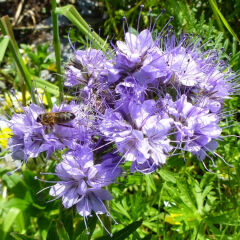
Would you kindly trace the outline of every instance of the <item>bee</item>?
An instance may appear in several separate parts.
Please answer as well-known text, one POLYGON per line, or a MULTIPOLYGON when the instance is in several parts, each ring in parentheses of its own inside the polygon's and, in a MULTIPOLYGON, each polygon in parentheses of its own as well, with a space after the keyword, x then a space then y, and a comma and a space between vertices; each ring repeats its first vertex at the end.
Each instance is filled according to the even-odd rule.
POLYGON ((36 121, 47 127, 52 127, 57 124, 58 125, 64 126, 67 127, 72 127, 68 125, 64 125, 64 123, 68 123, 69 122, 75 118, 75 115, 71 112, 63 111, 59 111, 61 112, 53 112, 45 113, 38 115, 36 121))

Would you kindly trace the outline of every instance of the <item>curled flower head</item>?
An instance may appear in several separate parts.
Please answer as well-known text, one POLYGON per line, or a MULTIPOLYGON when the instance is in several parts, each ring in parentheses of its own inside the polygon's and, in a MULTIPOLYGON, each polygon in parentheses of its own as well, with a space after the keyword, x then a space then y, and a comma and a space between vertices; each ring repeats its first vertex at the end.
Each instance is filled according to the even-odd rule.
POLYGON ((71 104, 66 104, 59 107, 54 106, 50 115, 40 106, 33 104, 23 109, 25 113, 14 114, 10 122, 10 128, 12 129, 13 135, 9 142, 8 146, 12 151, 13 158, 22 160, 26 162, 30 158, 38 157, 41 152, 46 152, 48 159, 51 154, 57 150, 60 150, 66 147, 72 149, 81 139, 86 137, 85 125, 81 124, 84 120, 81 109, 81 105, 77 105, 73 103, 71 104), (74 119, 65 119, 69 112, 74 116, 74 119), (44 121, 40 119, 44 117, 44 121))
MULTIPOLYGON (((221 129, 218 125, 219 123, 219 119, 217 115, 209 112, 209 110, 195 106, 188 102, 186 95, 182 95, 181 98, 174 103, 172 105, 169 109, 169 114, 173 117, 176 130, 176 140, 179 144, 179 146, 185 150, 193 153, 197 153, 201 151, 208 151, 207 145, 220 137, 221 129)), ((202 160, 202 153, 200 160, 202 160)), ((213 144, 210 145, 213 146, 213 144)))
MULTIPOLYGON (((175 34, 166 37, 162 46, 162 50, 166 65, 167 73, 166 77, 162 76, 160 80, 166 87, 165 82, 169 89, 174 89, 178 95, 186 94, 194 105, 197 104, 213 112, 220 112, 224 104, 224 100, 228 98, 238 90, 237 75, 233 73, 228 65, 223 65, 221 60, 219 60, 219 54, 217 50, 204 50, 199 39, 196 40, 189 36, 185 35, 177 41, 175 34)), ((161 84, 159 84, 160 88, 161 84)))
MULTIPOLYGON (((96 92, 100 92, 106 88, 106 83, 108 80, 108 73, 110 76, 112 69, 112 62, 106 58, 106 54, 104 54, 101 50, 97 50, 92 48, 88 48, 87 50, 75 50, 74 55, 73 63, 69 65, 67 69, 66 74, 67 81, 65 82, 65 86, 71 87, 76 86, 80 87, 81 91, 83 94, 83 98, 85 101, 90 99, 96 92)), ((113 77, 115 73, 113 69, 113 77)))
POLYGON ((86 146, 82 146, 77 150, 66 153, 63 157, 63 161, 56 166, 56 174, 60 179, 57 184, 51 187, 50 191, 50 195, 58 198, 62 198, 62 202, 65 208, 69 208, 75 205, 79 214, 84 217, 84 220, 94 212, 100 220, 98 216, 100 214, 105 214, 110 215, 103 201, 112 199, 112 195, 106 190, 102 188, 107 186, 115 181, 116 177, 121 173, 121 168, 112 163, 111 158, 101 164, 94 164, 93 153, 91 149, 86 146))

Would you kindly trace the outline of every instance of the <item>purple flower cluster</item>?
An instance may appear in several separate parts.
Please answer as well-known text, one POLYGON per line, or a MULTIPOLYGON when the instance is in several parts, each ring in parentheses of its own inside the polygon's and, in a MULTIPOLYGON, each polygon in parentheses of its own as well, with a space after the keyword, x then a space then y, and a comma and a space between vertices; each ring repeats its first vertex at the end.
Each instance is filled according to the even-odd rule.
POLYGON ((55 199, 62 198, 62 203, 65 208, 69 208, 75 205, 78 212, 84 219, 84 223, 86 217, 91 216, 91 211, 95 212, 100 221, 101 221, 97 214, 103 214, 105 213, 110 216, 109 212, 104 204, 103 200, 112 200, 112 195, 108 191, 102 188, 114 182, 116 177, 120 175, 121 171, 121 168, 116 166, 113 162, 114 158, 111 158, 99 164, 94 164, 93 153, 91 149, 87 145, 83 145, 74 151, 69 151, 63 155, 63 161, 56 166, 56 174, 60 180, 58 183, 51 187, 49 195, 57 197, 55 199))
POLYGON ((35 158, 39 156, 42 151, 46 153, 47 160, 51 155, 53 153, 64 148, 75 149, 82 137, 84 133, 87 129, 83 129, 81 125, 84 121, 85 114, 83 110, 83 106, 72 102, 72 103, 63 105, 59 107, 53 106, 51 113, 63 111, 74 113, 75 118, 71 121, 64 125, 53 125, 50 130, 49 127, 44 125, 38 121, 38 117, 42 114, 46 113, 45 109, 35 104, 23 108, 23 114, 14 114, 11 119, 9 123, 11 128, 13 132, 13 137, 9 141, 8 146, 12 153, 12 157, 15 159, 21 160, 25 162, 30 158, 35 158))
POLYGON ((56 167, 56 171, 59 181, 50 189, 50 195, 61 199, 64 207, 69 208, 75 205, 79 214, 85 219, 93 213, 110 215, 104 204, 104 200, 110 200, 113 196, 103 188, 114 182, 121 173, 121 166, 127 161, 131 162, 131 172, 151 173, 166 163, 167 159, 174 155, 179 154, 184 156, 184 152, 189 152, 197 157, 203 164, 206 157, 212 160, 211 153, 214 157, 222 129, 219 125, 223 111, 224 101, 236 92, 238 88, 236 81, 237 77, 228 66, 218 59, 218 54, 216 50, 203 50, 200 40, 194 40, 191 36, 183 35, 179 39, 172 33, 160 34, 153 37, 150 30, 146 29, 136 34, 129 32, 125 33, 125 41, 117 41, 112 50, 108 52, 91 48, 84 50, 75 50, 73 62, 67 66, 65 87, 78 87, 80 101, 53 107, 52 113, 73 113, 75 118, 62 124, 58 122, 49 126, 38 120, 40 115, 46 113, 43 108, 33 104, 23 109, 23 114, 14 114, 10 122, 13 132, 13 136, 9 143, 13 158, 20 159, 26 162, 30 158, 36 158, 44 151, 48 159, 57 150, 65 150, 61 161, 56 167))

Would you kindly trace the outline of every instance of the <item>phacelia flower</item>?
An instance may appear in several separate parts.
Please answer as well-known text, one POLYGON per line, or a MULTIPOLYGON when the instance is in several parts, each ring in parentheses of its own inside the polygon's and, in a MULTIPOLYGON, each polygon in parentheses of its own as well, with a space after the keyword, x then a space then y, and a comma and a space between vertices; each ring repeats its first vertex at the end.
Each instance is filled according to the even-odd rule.
POLYGON ((84 220, 94 212, 101 221, 98 215, 101 214, 105 214, 110 215, 103 201, 112 199, 112 195, 108 191, 102 188, 114 182, 121 172, 121 168, 112 163, 110 158, 106 163, 105 161, 101 164, 94 164, 93 153, 91 149, 87 146, 83 146, 77 150, 69 152, 63 155, 63 161, 56 166, 56 174, 60 179, 57 184, 51 187, 50 191, 50 195, 58 198, 62 198, 62 203, 66 209, 75 205, 79 214, 84 217, 84 220))
POLYGON ((211 143, 219 138, 221 133, 221 129, 218 124, 219 124, 219 119, 217 115, 213 113, 210 113, 208 109, 201 108, 193 105, 187 101, 187 95, 182 95, 180 99, 179 99, 169 107, 169 114, 173 117, 176 130, 176 140, 179 144, 179 147, 183 148, 186 151, 194 153, 197 153, 202 150, 208 151, 207 144, 211 143))
MULTIPOLYGON (((54 106, 51 113, 58 112, 69 112, 74 114, 74 119, 66 123, 62 124, 57 122, 51 126, 44 125, 39 120, 39 116, 46 113, 45 109, 37 105, 33 104, 23 109, 23 113, 15 114, 12 117, 9 123, 13 133, 12 137, 9 141, 8 146, 12 151, 12 155, 14 159, 22 160, 26 162, 29 158, 33 158, 38 157, 41 152, 46 152, 48 159, 51 154, 57 150, 60 150, 66 147, 72 149, 77 141, 81 141, 81 136, 86 137, 85 131, 82 122, 84 122, 84 118, 81 115, 81 105, 77 105, 72 103, 73 104, 66 104, 59 107, 54 106)), ((85 118, 85 122, 88 122, 85 118)))
POLYGON ((83 98, 86 100, 85 98, 90 99, 94 92, 99 92, 106 88, 106 83, 108 78, 108 74, 111 74, 111 71, 113 71, 113 77, 115 73, 111 61, 106 58, 106 54, 104 54, 101 50, 97 50, 92 48, 88 48, 87 50, 75 50, 74 54, 74 58, 72 64, 68 66, 66 73, 66 79, 65 86, 71 87, 76 86, 80 88, 83 93, 83 98))
POLYGON ((132 167, 132 171, 140 171, 146 173, 150 173, 156 170, 156 168, 166 163, 167 153, 171 150, 170 141, 167 137, 171 129, 172 119, 168 118, 163 119, 155 112, 155 103, 153 100, 149 100, 140 105, 133 102, 130 103, 128 108, 129 114, 125 119, 122 114, 118 112, 114 112, 109 108, 105 113, 104 118, 100 125, 100 130, 107 140, 112 141, 115 143, 118 150, 123 156, 123 161, 129 161, 133 162, 132 167))

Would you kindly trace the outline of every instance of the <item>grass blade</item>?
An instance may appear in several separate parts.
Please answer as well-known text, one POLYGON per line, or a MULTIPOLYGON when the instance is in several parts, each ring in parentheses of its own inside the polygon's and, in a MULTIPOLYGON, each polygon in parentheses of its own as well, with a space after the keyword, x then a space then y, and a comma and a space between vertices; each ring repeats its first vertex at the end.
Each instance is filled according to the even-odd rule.
MULTIPOLYGON (((32 88, 31 83, 33 80, 36 84, 36 86, 45 90, 49 93, 56 95, 54 96, 59 96, 59 87, 51 83, 36 76, 32 76, 28 70, 23 60, 19 51, 19 49, 13 33, 11 24, 8 16, 1 17, 0 26, 3 33, 9 40, 8 46, 13 56, 15 62, 22 78, 23 78, 24 82, 26 85, 27 89, 31 94, 32 101, 35 103, 37 102, 36 99, 34 92, 32 88)), ((52 104, 50 100, 50 96, 47 97, 48 101, 50 107, 52 104)))
POLYGON ((3 58, 5 54, 5 52, 9 43, 9 37, 7 36, 5 36, 1 38, 0 41, 0 63, 1 63, 3 58))
POLYGON ((101 50, 106 51, 109 47, 108 45, 96 32, 92 31, 92 30, 85 20, 84 20, 76 9, 73 5, 67 5, 63 7, 56 8, 55 13, 63 15, 71 21, 80 31, 81 32, 91 40, 89 41, 91 41, 97 45, 93 47, 103 49, 101 50))
POLYGON ((57 78, 58 86, 60 91, 60 95, 59 96, 61 101, 62 97, 63 89, 63 80, 61 76, 61 50, 59 33, 58 18, 58 16, 55 11, 57 6, 56 0, 51 0, 52 8, 51 14, 52 14, 53 33, 53 42, 55 54, 55 60, 56 64, 57 72, 58 73, 56 77, 57 78))
POLYGON ((209 2, 212 8, 213 12, 217 14, 220 18, 223 24, 227 29, 232 36, 238 41, 239 41, 238 37, 231 27, 228 23, 226 19, 224 17, 220 11, 215 0, 209 0, 209 2))
POLYGON ((58 233, 59 240, 70 240, 69 236, 62 222, 60 221, 56 223, 57 235, 58 233))
POLYGON ((16 208, 11 208, 8 212, 6 216, 4 217, 3 224, 3 229, 2 227, 4 235, 2 239, 5 239, 6 234, 8 233, 13 224, 14 224, 15 220, 20 213, 20 209, 16 208))
POLYGON ((59 96, 59 87, 51 83, 36 76, 33 76, 33 79, 36 85, 36 87, 44 89, 45 91, 52 94, 56 96, 59 96))
MULTIPOLYGON (((11 52, 13 56, 15 62, 23 78, 29 92, 31 93, 31 76, 25 64, 24 63, 19 51, 19 49, 16 40, 15 40, 11 24, 8 16, 4 16, 3 18, 2 16, 0 23, 0 27, 4 35, 8 36, 9 40, 9 44, 8 45, 11 52)), ((33 102, 36 102, 35 96, 33 94, 32 97, 33 102)))
POLYGON ((99 240, 120 240, 129 239, 128 237, 134 232, 142 225, 142 221, 136 221, 132 223, 127 226, 121 230, 115 233, 114 234, 112 237, 108 236, 104 236, 96 239, 99 240))

